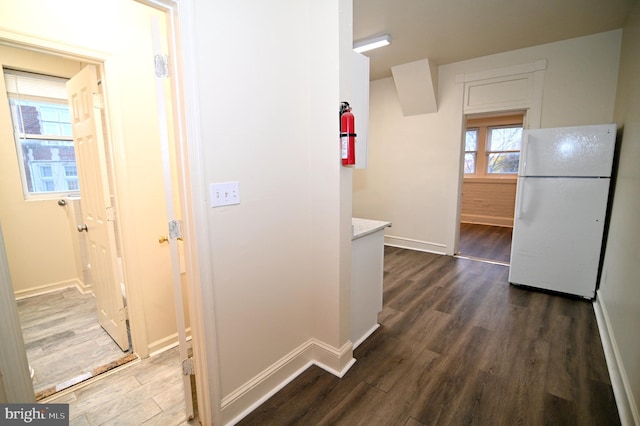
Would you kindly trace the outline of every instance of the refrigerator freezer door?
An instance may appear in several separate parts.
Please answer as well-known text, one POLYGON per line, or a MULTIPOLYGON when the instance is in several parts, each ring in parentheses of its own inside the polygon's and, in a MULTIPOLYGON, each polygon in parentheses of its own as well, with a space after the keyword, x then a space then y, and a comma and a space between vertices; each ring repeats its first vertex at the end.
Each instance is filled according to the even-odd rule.
POLYGON ((615 124, 545 129, 534 129, 525 131, 523 140, 521 165, 519 169, 519 176, 530 176, 610 177, 615 144, 616 128, 615 124))
POLYGON ((609 185, 609 179, 591 178, 539 178, 521 177, 518 183, 519 197, 516 208, 516 217, 514 225, 509 277, 511 283, 541 288, 590 298, 594 297, 601 248, 609 185))

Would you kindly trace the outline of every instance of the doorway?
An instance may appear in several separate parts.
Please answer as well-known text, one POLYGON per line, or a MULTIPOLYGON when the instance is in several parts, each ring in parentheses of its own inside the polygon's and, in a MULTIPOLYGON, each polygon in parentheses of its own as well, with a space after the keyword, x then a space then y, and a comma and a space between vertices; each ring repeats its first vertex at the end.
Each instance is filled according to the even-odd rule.
MULTIPOLYGON (((115 224, 118 248, 122 254, 120 261, 126 289, 128 310, 123 310, 131 326, 131 342, 136 353, 143 358, 157 354, 178 344, 178 335, 183 331, 176 326, 177 310, 173 284, 172 257, 169 247, 178 243, 161 239, 168 234, 166 201, 177 202, 177 198, 166 196, 166 182, 162 156, 167 150, 159 144, 162 125, 172 128, 166 131, 169 135, 173 134, 172 112, 173 97, 161 98, 167 115, 159 118, 157 106, 159 101, 153 68, 145 65, 154 63, 150 29, 145 36, 144 27, 150 28, 152 18, 161 23, 165 23, 163 12, 134 2, 120 4, 132 14, 125 17, 140 24, 130 28, 137 38, 122 36, 126 42, 113 54, 86 55, 86 51, 79 53, 73 47, 61 53, 60 48, 50 50, 50 43, 44 43, 42 49, 37 42, 23 49, 27 56, 46 55, 50 64, 70 59, 81 65, 90 63, 108 70, 101 79, 106 94, 104 111, 110 126, 105 126, 105 133, 112 137, 113 145, 107 152, 113 154, 103 159, 103 166, 112 171, 117 191, 110 196, 114 207, 107 218, 115 224), (139 58, 142 52, 150 53, 147 58, 139 58)), ((55 215, 60 216, 62 211, 55 200, 44 201, 45 214, 37 223, 46 223, 39 235, 30 240, 36 241, 49 230, 55 230, 63 238, 70 239, 69 226, 64 232, 48 220, 55 215)), ((11 257, 12 242, 28 240, 17 233, 7 238, 11 257)), ((72 67, 61 75, 69 77, 79 71, 80 66, 72 67)), ((7 228, 23 229, 10 223, 7 228)), ((180 271, 180 278, 186 281, 184 271, 180 271)), ((14 50, 17 42, 8 40, 14 50)), ((3 210, 0 217, 4 221, 7 216, 3 210)), ((9 157, 15 160, 15 153, 9 157)), ((109 39, 116 38, 110 33, 109 39)))
MULTIPOLYGON (((130 348, 126 320, 120 321, 118 334, 98 322, 105 305, 123 306, 122 279, 112 279, 115 286, 113 300, 109 300, 98 284, 103 274, 99 269, 101 263, 91 259, 91 241, 96 233, 78 233, 78 226, 86 222, 81 205, 94 191, 87 191, 88 181, 78 176, 78 170, 84 168, 99 170, 99 160, 76 162, 66 83, 68 79, 57 77, 74 71, 81 66, 81 62, 3 45, 0 49, 4 88, 0 97, 4 106, 2 120, 8 124, 1 137, 4 169, 8 170, 3 181, 1 200, 6 209, 2 211, 3 222, 9 226, 8 252, 10 259, 12 280, 37 401, 133 359, 130 348)), ((113 275, 121 277, 117 270, 113 275)))
POLYGON ((510 111, 506 112, 477 114, 465 116, 463 169, 464 173, 461 198, 461 212, 459 226, 458 256, 508 265, 509 263, 516 191, 517 173, 520 155, 520 147, 525 116, 525 111, 510 111))

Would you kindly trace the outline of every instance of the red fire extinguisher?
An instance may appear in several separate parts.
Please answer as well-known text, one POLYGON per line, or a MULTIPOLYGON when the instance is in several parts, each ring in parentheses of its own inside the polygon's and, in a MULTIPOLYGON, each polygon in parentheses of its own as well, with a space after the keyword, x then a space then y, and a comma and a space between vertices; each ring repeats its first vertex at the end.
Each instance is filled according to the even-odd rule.
POLYGON ((356 135, 355 131, 354 116, 351 112, 351 109, 348 102, 342 102, 340 108, 340 127, 341 153, 342 165, 345 166, 355 165, 355 139, 356 135))

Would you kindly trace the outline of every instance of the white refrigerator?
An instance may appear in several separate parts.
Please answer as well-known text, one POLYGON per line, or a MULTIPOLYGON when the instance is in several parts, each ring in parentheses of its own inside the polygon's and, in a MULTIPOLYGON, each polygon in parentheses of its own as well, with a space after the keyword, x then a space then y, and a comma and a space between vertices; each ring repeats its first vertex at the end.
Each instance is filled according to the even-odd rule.
POLYGON ((616 124, 527 130, 523 134, 516 197, 515 213, 510 264, 509 281, 514 284, 524 285, 579 296, 589 299, 594 299, 603 238, 615 144, 616 124))

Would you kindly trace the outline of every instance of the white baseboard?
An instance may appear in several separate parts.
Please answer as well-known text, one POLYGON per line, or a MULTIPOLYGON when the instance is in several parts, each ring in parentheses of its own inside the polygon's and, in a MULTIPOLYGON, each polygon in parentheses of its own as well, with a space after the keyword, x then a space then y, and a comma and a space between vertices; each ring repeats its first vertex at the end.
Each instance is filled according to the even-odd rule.
POLYGON ((68 280, 51 283, 14 292, 16 300, 20 300, 25 298, 49 293, 71 287, 75 287, 82 293, 86 293, 90 288, 86 286, 78 279, 71 279, 73 280, 68 280))
POLYGON ((600 293, 598 290, 596 299, 593 304, 599 331, 604 351, 611 382, 622 426, 627 426, 640 425, 640 417, 637 406, 634 400, 628 377, 624 368, 613 332, 605 305, 601 301, 600 293))
POLYGON ((385 235, 384 240, 384 245, 426 252, 437 254, 446 255, 447 244, 445 244, 430 242, 395 236, 385 235))
MULTIPOLYGON (((179 340, 178 334, 177 332, 160 339, 153 342, 148 345, 148 349, 149 357, 152 357, 171 349, 178 346, 179 340)), ((187 344, 191 339, 191 331, 190 327, 187 327, 186 332, 187 344)))
POLYGON ((305 371, 310 366, 315 365, 339 377, 343 376, 355 362, 352 353, 352 345, 349 341, 342 348, 338 349, 312 338, 307 341, 262 372, 222 399, 222 411, 223 425, 234 425, 305 371))
POLYGON ((375 325, 356 341, 353 344, 353 348, 354 350, 361 344, 377 330, 380 326, 380 324, 375 324, 375 325))

